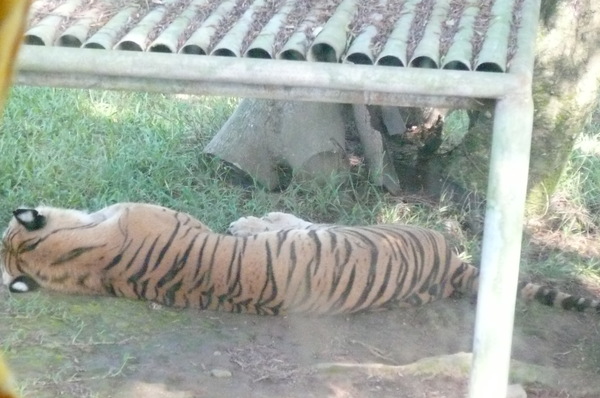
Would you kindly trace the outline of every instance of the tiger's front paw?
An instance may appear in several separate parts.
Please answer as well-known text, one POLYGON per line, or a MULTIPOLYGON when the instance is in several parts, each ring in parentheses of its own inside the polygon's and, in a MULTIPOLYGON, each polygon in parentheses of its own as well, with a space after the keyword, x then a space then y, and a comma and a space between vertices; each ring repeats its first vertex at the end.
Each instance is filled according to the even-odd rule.
POLYGON ((264 221, 260 218, 251 216, 247 217, 243 217, 229 224, 227 231, 230 235, 241 237, 254 235, 263 232, 269 231, 269 224, 264 221))
POLYGON ((271 212, 262 217, 262 220, 270 225, 270 230, 297 229, 304 229, 309 227, 313 225, 313 224, 295 216, 292 214, 280 212, 271 212))
POLYGON ((234 236, 248 236, 270 231, 276 231, 288 229, 304 229, 314 225, 311 223, 303 220, 291 214, 280 212, 271 212, 260 218, 251 216, 247 217, 243 217, 231 223, 228 229, 228 233, 234 236))

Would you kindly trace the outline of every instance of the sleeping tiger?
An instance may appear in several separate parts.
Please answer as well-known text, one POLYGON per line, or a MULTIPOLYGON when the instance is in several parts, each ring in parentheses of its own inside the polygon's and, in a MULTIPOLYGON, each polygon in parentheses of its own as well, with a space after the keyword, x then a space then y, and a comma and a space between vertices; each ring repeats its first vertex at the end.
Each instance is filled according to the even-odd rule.
MULTIPOLYGON (((401 225, 381 225, 358 227, 312 224, 287 214, 273 213, 262 219, 242 218, 229 227, 234 236, 216 233, 190 215, 154 205, 137 203, 121 203, 90 213, 75 210, 46 207, 17 209, 3 236, 0 263, 3 281, 12 292, 26 292, 39 286, 66 293, 116 296, 148 300, 171 306, 273 315, 302 312, 320 314, 353 313, 359 311, 418 305, 447 297, 456 292, 474 295, 478 285, 478 269, 459 260, 441 233, 420 227, 401 225)), ((528 283, 519 285, 520 296, 567 309, 600 309, 600 302, 575 297, 528 283)))

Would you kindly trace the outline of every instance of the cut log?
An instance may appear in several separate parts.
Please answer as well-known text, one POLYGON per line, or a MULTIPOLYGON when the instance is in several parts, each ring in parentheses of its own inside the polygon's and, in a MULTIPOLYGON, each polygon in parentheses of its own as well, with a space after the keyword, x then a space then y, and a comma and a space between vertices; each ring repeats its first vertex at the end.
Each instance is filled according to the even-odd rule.
POLYGON ((342 105, 338 104, 245 99, 240 104, 234 113, 206 147, 204 152, 218 157, 251 176, 255 181, 269 189, 280 188, 283 184, 280 169, 291 168, 295 177, 308 178, 328 177, 332 174, 347 171, 348 167, 345 154, 345 125, 342 116, 342 105))

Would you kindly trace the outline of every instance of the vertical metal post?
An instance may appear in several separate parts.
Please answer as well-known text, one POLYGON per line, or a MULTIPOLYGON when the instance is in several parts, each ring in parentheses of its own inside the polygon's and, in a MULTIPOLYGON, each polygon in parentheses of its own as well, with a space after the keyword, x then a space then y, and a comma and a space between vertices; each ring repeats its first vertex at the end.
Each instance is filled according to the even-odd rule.
POLYGON ((473 362, 469 390, 469 398, 506 398, 518 277, 524 212, 526 195, 533 119, 533 103, 528 83, 524 83, 524 91, 498 100, 495 111, 484 234, 482 250, 481 272, 473 349, 473 362))

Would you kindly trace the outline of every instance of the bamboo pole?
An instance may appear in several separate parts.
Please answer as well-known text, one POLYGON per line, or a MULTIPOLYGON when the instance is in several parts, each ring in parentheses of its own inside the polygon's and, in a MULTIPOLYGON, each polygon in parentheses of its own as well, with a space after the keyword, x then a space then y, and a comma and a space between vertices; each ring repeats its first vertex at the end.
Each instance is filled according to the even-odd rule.
POLYGON ((409 33, 415 16, 415 9, 421 0, 407 0, 404 4, 400 18, 397 20, 393 29, 376 61, 377 65, 400 66, 408 66, 407 54, 409 33))
POLYGON ((44 45, 52 45, 58 33, 62 22, 73 14, 75 10, 81 6, 82 0, 74 0, 66 2, 54 10, 37 24, 25 32, 25 43, 29 44, 44 45))
POLYGON ((228 0, 222 2, 202 23, 198 29, 192 34, 179 51, 182 53, 186 54, 207 55, 210 51, 211 41, 221 23, 234 8, 236 4, 235 0, 228 0))
POLYGON ((540 0, 524 0, 521 11, 521 21, 519 30, 517 33, 517 43, 516 52, 507 70, 511 73, 523 75, 533 73, 535 53, 535 41, 537 29, 538 18, 540 7, 540 0))
POLYGON ((292 98, 296 101, 314 101, 338 103, 347 103, 412 107, 425 107, 475 109, 484 107, 481 101, 463 97, 423 95, 416 95, 397 93, 385 93, 361 90, 346 90, 302 87, 254 85, 246 84, 215 83, 210 81, 158 79, 156 78, 105 76, 95 74, 51 73, 42 73, 22 71, 16 76, 15 83, 25 85, 44 87, 54 87, 133 91, 142 92, 156 92, 166 94, 212 95, 218 96, 288 100, 292 98))
POLYGON ((163 0, 160 4, 149 12, 128 33, 117 43, 116 48, 121 50, 136 51, 145 51, 148 45, 148 39, 150 35, 154 30, 159 28, 161 23, 168 12, 170 7, 175 3, 175 0, 163 0))
POLYGON ((350 37, 355 36, 349 44, 345 54, 342 58, 342 62, 358 64, 371 65, 375 63, 375 58, 382 49, 383 44, 377 37, 378 34, 382 34, 385 28, 381 25, 396 11, 390 8, 401 8, 402 3, 394 4, 390 3, 386 0, 380 0, 371 3, 369 12, 372 13, 367 21, 361 22, 361 14, 367 10, 360 10, 361 6, 356 10, 355 21, 358 26, 351 27, 350 37))
POLYGON ((505 398, 508 378, 514 317, 514 309, 516 301, 523 222, 533 118, 533 102, 530 92, 504 98, 497 102, 495 113, 486 210, 476 322, 473 347, 474 358, 470 381, 469 398, 505 398))
POLYGON ((10 0, 0 3, 0 117, 1 117, 4 104, 13 75, 15 67, 15 60, 18 49, 21 43, 21 38, 25 27, 29 4, 18 0, 10 0))
POLYGON ((446 21, 449 9, 449 2, 446 0, 438 0, 435 4, 430 18, 425 29, 423 36, 415 49, 409 62, 409 66, 417 67, 439 68, 440 39, 442 28, 442 24, 446 21))
POLYGON ((461 17, 458 29, 448 50, 442 62, 442 68, 446 69, 463 70, 472 70, 471 62, 473 49, 472 40, 474 33, 474 23, 480 8, 477 6, 478 0, 468 0, 461 17))
POLYGON ((505 72, 508 52, 509 37, 510 33, 512 16, 515 0, 505 0, 503 1, 496 1, 493 6, 491 12, 492 19, 489 25, 483 44, 479 53, 477 62, 475 66, 475 70, 482 71, 501 72, 505 72))
POLYGON ((242 15, 237 22, 214 47, 210 55, 223 56, 232 56, 239 57, 243 55, 244 48, 243 47, 245 39, 257 23, 256 17, 260 10, 269 6, 266 0, 255 0, 252 4, 242 15))
POLYGON ((60 35, 57 41, 59 46, 76 47, 81 47, 87 37, 92 25, 97 21, 101 10, 97 8, 90 8, 84 12, 83 16, 75 21, 73 24, 60 35))
POLYGON ((140 9, 136 6, 130 6, 121 10, 107 23, 102 27, 91 37, 83 44, 83 48, 98 49, 112 49, 118 39, 128 26, 130 20, 134 18, 135 13, 140 9))
POLYGON ((357 91, 445 97, 486 98, 498 98, 519 90, 523 84, 521 80, 509 74, 503 74, 411 68, 404 69, 348 64, 319 63, 224 57, 199 57, 193 55, 119 51, 98 51, 86 49, 51 47, 23 46, 19 58, 20 71, 35 72, 42 75, 52 73, 75 74, 106 77, 159 79, 175 81, 180 80, 247 86, 270 86, 316 88, 345 91, 357 91))
POLYGON ((293 11, 295 3, 291 1, 287 1, 278 11, 261 30, 261 31, 249 46, 244 55, 245 57, 262 58, 275 58, 275 42, 277 34, 285 22, 289 14, 293 11))
POLYGON ((0 354, 0 398, 18 398, 17 392, 17 386, 13 376, 5 362, 1 351, 0 354))
POLYGON ((317 32, 324 14, 327 15, 327 3, 323 2, 315 1, 314 5, 304 17, 301 23, 296 28, 293 34, 288 39, 280 50, 276 55, 276 58, 286 60, 306 60, 309 47, 313 38, 312 35, 317 32))
POLYGON ((330 62, 339 62, 341 58, 342 53, 346 48, 348 27, 358 5, 358 0, 344 0, 337 8, 334 14, 327 22, 323 28, 316 37, 309 49, 307 57, 309 61, 330 62))
MULTIPOLYGON (((12 81, 14 63, 17 50, 20 45, 27 18, 27 14, 30 3, 20 0, 3 0, 0 4, 0 117, 2 116, 3 108, 9 87, 12 81)), ((17 387, 13 377, 5 362, 2 352, 0 352, 0 397, 7 398, 17 398, 17 387)))
POLYGON ((168 26, 149 46, 149 51, 173 53, 177 52, 181 40, 185 35, 186 30, 194 19, 197 18, 201 10, 209 5, 208 0, 193 0, 187 7, 178 17, 171 22, 168 26))
POLYGON ((349 62, 349 63, 370 65, 374 63, 374 58, 372 48, 372 39, 378 34, 377 27, 373 25, 369 25, 353 40, 344 58, 344 62, 349 62))

